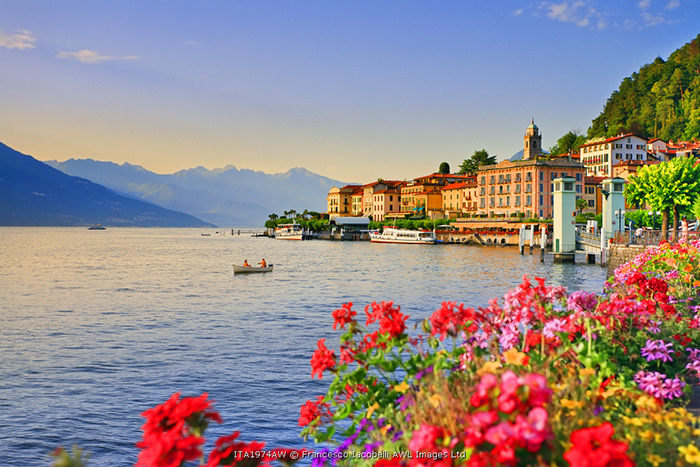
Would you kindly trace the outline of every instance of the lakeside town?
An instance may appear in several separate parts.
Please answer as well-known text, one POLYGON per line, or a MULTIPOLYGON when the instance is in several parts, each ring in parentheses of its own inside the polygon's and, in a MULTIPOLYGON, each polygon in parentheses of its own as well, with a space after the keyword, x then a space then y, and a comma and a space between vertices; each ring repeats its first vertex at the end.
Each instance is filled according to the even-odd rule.
MULTIPOLYGON (((443 230, 443 237, 464 242, 475 234, 486 243, 517 244, 517 232, 523 222, 534 225, 551 222, 554 208, 554 179, 568 177, 573 177, 578 219, 593 219, 602 214, 602 200, 605 195, 603 180, 614 178, 625 184, 643 167, 670 161, 676 158, 698 157, 700 153, 700 141, 664 141, 658 138, 647 140, 632 133, 620 134, 614 137, 588 139, 578 150, 560 154, 548 154, 543 150, 541 133, 534 120, 527 128, 523 138, 523 154, 520 160, 507 160, 488 165, 480 165, 474 173, 434 173, 406 181, 386 180, 382 179, 362 185, 348 185, 330 189, 327 199, 327 213, 330 224, 339 226, 337 239, 357 239, 357 235, 342 235, 346 232, 357 232, 358 226, 367 226, 370 220, 376 222, 394 222, 405 219, 439 221, 450 226, 443 230)), ((625 202, 625 209, 619 212, 618 227, 637 210, 649 215, 651 227, 661 222, 661 212, 647 210, 649 206, 625 202)))

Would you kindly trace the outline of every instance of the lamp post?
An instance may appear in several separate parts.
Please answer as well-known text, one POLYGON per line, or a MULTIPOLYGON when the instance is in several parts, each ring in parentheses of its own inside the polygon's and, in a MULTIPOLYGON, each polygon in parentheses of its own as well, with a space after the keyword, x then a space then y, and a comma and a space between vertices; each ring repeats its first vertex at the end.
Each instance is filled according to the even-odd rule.
POLYGON ((653 216, 652 217, 653 222, 652 225, 652 230, 655 230, 656 217, 661 215, 661 212, 657 211, 649 211, 649 215, 653 216))
POLYGON ((622 223, 624 219, 625 214, 625 210, 616 210, 615 213, 618 219, 618 231, 623 231, 623 225, 622 223))

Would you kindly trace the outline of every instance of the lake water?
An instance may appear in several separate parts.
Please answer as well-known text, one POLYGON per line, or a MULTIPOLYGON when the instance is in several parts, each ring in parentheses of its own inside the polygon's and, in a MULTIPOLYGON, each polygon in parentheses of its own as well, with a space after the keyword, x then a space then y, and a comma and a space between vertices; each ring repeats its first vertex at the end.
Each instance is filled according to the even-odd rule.
POLYGON ((226 235, 194 229, 110 229, 92 232, 83 228, 0 228, 0 466, 49 466, 48 452, 59 446, 80 445, 92 454, 90 465, 133 465, 136 459, 143 410, 165 401, 175 391, 191 397, 208 391, 225 422, 209 429, 209 440, 239 429, 242 439, 266 441, 269 447, 302 447, 298 426, 299 406, 325 392, 329 379, 311 380, 309 360, 319 338, 327 337, 327 346, 338 348, 331 312, 351 300, 358 312, 373 301, 395 301, 413 324, 429 316, 445 299, 482 307, 518 284, 524 274, 546 278, 548 283, 600 293, 606 271, 592 264, 560 265, 539 262, 539 254, 519 256, 515 248, 454 245, 382 245, 365 242, 289 241, 226 235), (232 276, 232 263, 247 260, 252 264, 264 257, 275 266, 274 273, 232 276))

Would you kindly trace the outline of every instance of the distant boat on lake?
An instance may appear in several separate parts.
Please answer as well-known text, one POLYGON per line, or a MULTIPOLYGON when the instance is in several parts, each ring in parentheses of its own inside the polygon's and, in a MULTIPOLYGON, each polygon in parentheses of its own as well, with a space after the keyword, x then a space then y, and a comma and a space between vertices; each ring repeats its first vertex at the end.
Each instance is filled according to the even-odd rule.
POLYGON ((89 227, 88 226, 88 230, 105 230, 106 228, 100 224, 96 224, 89 227))
POLYGON ((271 264, 265 267, 261 267, 245 266, 233 264, 233 268, 234 274, 251 273, 256 273, 273 272, 273 265, 271 264))

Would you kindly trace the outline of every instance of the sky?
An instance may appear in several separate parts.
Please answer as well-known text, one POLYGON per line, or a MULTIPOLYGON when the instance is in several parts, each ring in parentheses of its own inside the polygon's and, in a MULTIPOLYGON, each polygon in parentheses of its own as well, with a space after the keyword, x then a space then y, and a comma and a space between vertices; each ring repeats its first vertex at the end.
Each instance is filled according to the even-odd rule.
POLYGON ((441 162, 448 162, 453 171, 476 150, 485 149, 501 161, 522 149, 525 130, 534 118, 547 149, 569 130, 584 134, 620 81, 657 57, 665 58, 700 34, 700 0, 578 0, 561 2, 505 0, 54 0, 50 1, 0 0, 0 142, 42 161, 81 158, 136 164, 161 174, 201 166, 211 169, 229 166, 278 174, 298 166, 342 182, 368 183, 377 179, 411 179, 437 171, 441 162))

